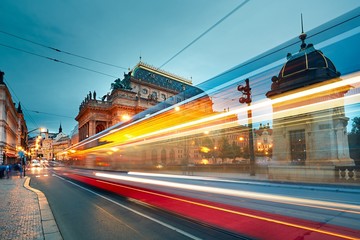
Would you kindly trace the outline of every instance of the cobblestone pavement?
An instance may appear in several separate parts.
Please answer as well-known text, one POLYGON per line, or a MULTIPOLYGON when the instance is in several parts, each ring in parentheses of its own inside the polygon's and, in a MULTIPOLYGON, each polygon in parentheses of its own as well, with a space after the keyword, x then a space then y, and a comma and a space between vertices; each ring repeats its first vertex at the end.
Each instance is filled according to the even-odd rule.
POLYGON ((6 178, 0 179, 0 240, 7 240, 61 240, 62 238, 57 226, 46 198, 43 193, 29 186, 29 182, 30 178, 27 177, 21 178, 17 175, 7 179, 6 178))

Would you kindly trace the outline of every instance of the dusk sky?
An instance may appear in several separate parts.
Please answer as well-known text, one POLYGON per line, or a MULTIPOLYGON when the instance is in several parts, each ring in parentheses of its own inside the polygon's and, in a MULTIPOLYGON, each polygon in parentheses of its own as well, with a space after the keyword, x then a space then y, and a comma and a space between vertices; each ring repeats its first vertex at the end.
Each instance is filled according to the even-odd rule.
POLYGON ((5 72, 5 82, 9 88, 15 103, 21 102, 29 131, 39 127, 46 127, 51 132, 57 132, 61 122, 64 133, 69 134, 76 124, 75 118, 79 110, 79 106, 89 91, 96 91, 99 98, 109 92, 111 84, 116 78, 123 78, 123 74, 136 65, 141 57, 142 61, 155 67, 160 67, 166 71, 192 80, 195 86, 237 65, 297 36, 301 33, 300 16, 302 12, 304 21, 304 31, 308 31, 324 23, 360 6, 360 0, 272 0, 252 0, 248 1, 234 0, 217 1, 213 0, 145 0, 132 1, 118 0, 103 0, 99 1, 71 0, 26 0, 20 1, 2 0, 0 11, 0 70, 5 72), (165 63, 194 40, 195 42, 170 61, 165 63), (51 48, 58 49, 62 52, 55 51, 51 48))

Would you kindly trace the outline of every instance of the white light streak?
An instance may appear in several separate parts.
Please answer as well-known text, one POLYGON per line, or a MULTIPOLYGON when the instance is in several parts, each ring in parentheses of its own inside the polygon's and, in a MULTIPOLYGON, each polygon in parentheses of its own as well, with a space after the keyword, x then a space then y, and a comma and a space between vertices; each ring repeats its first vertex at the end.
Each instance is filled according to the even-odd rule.
POLYGON ((226 189, 211 187, 201 186, 190 184, 177 183, 165 181, 150 179, 143 179, 139 178, 120 175, 104 173, 96 172, 95 173, 96 176, 104 178, 121 180, 131 182, 161 186, 183 189, 187 190, 218 194, 238 197, 268 201, 300 205, 307 205, 311 207, 315 207, 319 206, 321 207, 332 208, 351 209, 359 212, 354 213, 360 214, 360 206, 356 205, 341 203, 330 202, 328 201, 314 200, 302 198, 290 197, 278 195, 245 191, 240 190, 226 189))

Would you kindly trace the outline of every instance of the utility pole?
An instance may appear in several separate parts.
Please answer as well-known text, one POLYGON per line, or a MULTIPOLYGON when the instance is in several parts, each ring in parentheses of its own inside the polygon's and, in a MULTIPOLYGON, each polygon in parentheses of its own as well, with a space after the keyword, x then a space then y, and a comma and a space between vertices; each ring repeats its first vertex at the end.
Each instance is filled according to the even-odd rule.
MULTIPOLYGON (((255 176, 255 162, 254 149, 253 138, 252 119, 252 111, 250 108, 247 110, 248 118, 249 138, 249 144, 250 164, 250 176, 255 176)), ((249 107, 250 106, 252 101, 251 96, 251 90, 249 82, 249 79, 245 79, 245 86, 241 85, 238 86, 238 91, 242 92, 243 96, 239 98, 239 102, 242 104, 246 103, 249 107)))

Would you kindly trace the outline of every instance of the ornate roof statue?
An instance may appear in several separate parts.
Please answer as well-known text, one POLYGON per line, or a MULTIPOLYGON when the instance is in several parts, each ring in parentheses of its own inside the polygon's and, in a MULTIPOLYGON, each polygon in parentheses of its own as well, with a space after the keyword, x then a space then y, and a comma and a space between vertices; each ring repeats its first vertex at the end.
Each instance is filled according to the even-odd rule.
POLYGON ((116 79, 111 85, 111 89, 115 90, 118 89, 132 90, 131 86, 130 85, 130 80, 131 72, 128 74, 124 73, 124 79, 122 80, 119 79, 121 78, 116 79))

